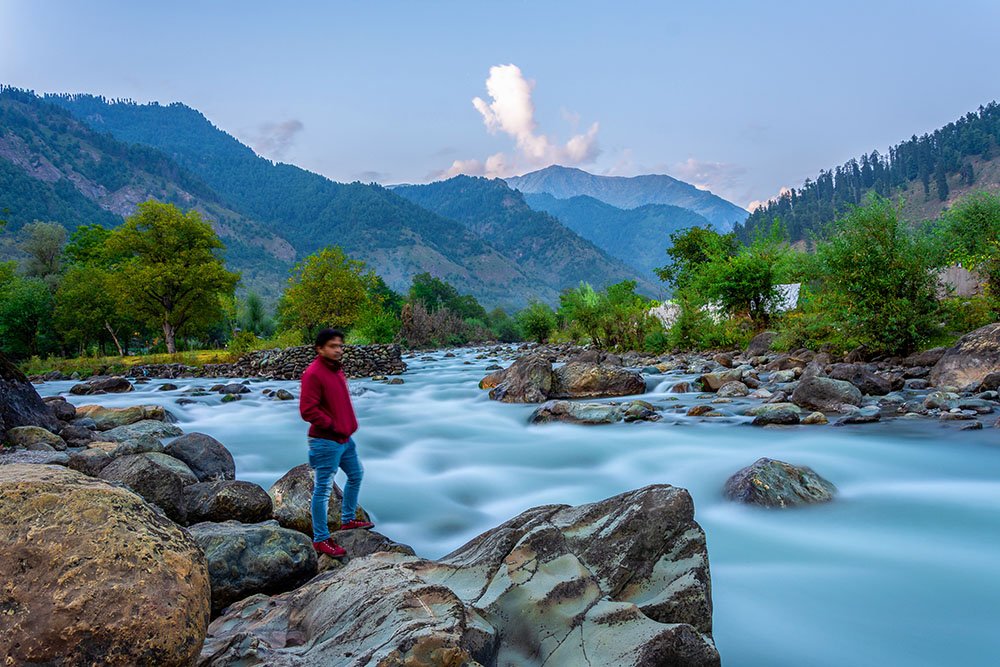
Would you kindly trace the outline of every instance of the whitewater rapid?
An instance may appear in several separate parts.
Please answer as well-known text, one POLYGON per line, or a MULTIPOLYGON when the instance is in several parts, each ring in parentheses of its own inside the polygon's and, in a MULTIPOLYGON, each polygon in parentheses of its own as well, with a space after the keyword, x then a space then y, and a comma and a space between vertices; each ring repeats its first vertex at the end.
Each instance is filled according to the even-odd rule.
MULTIPOLYGON (((473 350, 458 350, 455 358, 410 359, 403 386, 351 380, 360 427, 355 437, 366 470, 360 503, 373 514, 379 531, 414 547, 420 556, 436 558, 529 507, 549 503, 583 504, 652 483, 669 483, 690 490, 708 541, 714 600, 714 635, 725 665, 894 666, 989 665, 1000 655, 1000 429, 988 428, 959 433, 959 424, 906 419, 850 427, 804 426, 785 429, 757 429, 740 416, 702 420, 683 416, 683 409, 699 402, 696 394, 667 394, 670 385, 693 376, 675 375, 648 376, 646 399, 667 411, 661 422, 588 426, 558 424, 527 426, 533 406, 494 403, 476 385, 496 358, 477 359, 473 350), (728 503, 720 493, 727 476, 763 456, 810 466, 839 487, 834 503, 793 510, 765 510, 728 503)), ((71 382, 51 382, 37 387, 43 396, 61 392, 75 404, 98 403, 112 407, 154 402, 168 407, 186 432, 201 431, 221 440, 235 456, 238 477, 268 487, 287 470, 306 461, 305 426, 298 417, 297 402, 263 398, 261 389, 283 387, 298 395, 296 382, 254 381, 242 401, 222 404, 219 395, 195 397, 196 404, 176 404, 190 387, 209 387, 219 380, 180 379, 177 390, 159 392, 159 379, 126 394, 79 397, 67 395, 71 382)), ((741 402, 717 407, 737 414, 741 402)))

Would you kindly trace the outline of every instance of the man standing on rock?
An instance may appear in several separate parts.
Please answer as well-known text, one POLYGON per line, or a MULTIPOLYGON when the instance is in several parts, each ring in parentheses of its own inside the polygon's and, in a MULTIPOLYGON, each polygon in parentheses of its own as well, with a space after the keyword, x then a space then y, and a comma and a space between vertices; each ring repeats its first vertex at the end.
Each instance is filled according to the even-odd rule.
POLYGON ((348 480, 343 493, 340 530, 372 529, 373 523, 355 519, 363 471, 352 436, 358 427, 342 365, 344 335, 341 331, 329 328, 320 331, 315 340, 317 356, 303 373, 300 398, 300 415, 310 426, 308 433, 309 463, 314 472, 315 481, 311 504, 311 513, 313 532, 313 546, 318 553, 337 558, 345 556, 347 552, 334 542, 330 535, 327 517, 334 476, 338 468, 345 470, 348 480))

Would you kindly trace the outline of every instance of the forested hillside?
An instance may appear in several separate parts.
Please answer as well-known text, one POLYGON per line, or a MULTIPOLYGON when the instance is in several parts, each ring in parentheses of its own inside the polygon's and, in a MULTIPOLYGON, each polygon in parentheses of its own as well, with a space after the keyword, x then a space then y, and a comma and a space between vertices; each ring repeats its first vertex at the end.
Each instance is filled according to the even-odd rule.
MULTIPOLYGON (((350 255, 366 261, 395 289, 407 289, 411 276, 427 271, 492 305, 521 306, 534 296, 554 303, 560 288, 574 284, 582 278, 599 282, 604 279, 599 263, 595 271, 566 274, 564 283, 558 279, 539 281, 534 256, 508 252, 512 245, 494 246, 500 239, 479 234, 481 227, 461 224, 423 208, 389 190, 373 184, 340 184, 292 165, 272 163, 210 123, 202 114, 181 104, 162 105, 112 102, 91 95, 49 97, 95 128, 104 129, 122 140, 156 146, 201 177, 236 209, 259 219, 271 230, 289 241, 301 257, 331 243, 341 245, 350 255)), ((623 277, 632 277, 637 272, 627 271, 623 277)))
MULTIPOLYGON (((225 256, 231 267, 244 273, 244 282, 265 293, 275 295, 295 253, 288 244, 247 217, 229 209, 205 182, 153 147, 127 144, 91 129, 65 111, 27 92, 4 87, 0 92, 0 209, 8 232, 16 232, 24 225, 35 220, 58 222, 70 231, 87 223, 113 228, 134 212, 138 204, 149 199, 173 203, 185 209, 197 209, 208 219, 226 244, 225 256)), ((5 255, 13 253, 8 233, 5 255)))
POLYGON ((587 196, 559 199, 545 193, 523 195, 525 200, 534 210, 547 212, 578 234, 619 259, 643 272, 649 279, 656 280, 654 269, 666 264, 669 258, 665 251, 672 233, 692 227, 709 227, 710 221, 691 210, 663 204, 649 204, 631 209, 622 209, 587 196))
MULTIPOLYGON (((511 189, 503 180, 464 176, 457 176, 450 179, 425 185, 396 187, 393 191, 421 206, 447 218, 457 220, 505 254, 515 258, 532 279, 557 291, 587 281, 600 288, 623 280, 636 278, 639 273, 634 267, 611 257, 604 251, 562 224, 558 219, 529 207, 520 192, 511 189)), ((662 291, 650 280, 640 279, 641 291, 652 294, 662 291)), ((659 241, 661 245, 668 241, 665 237, 659 241)))
POLYGON ((794 189, 753 212, 743 225, 736 226, 737 235, 746 242, 757 230, 769 228, 773 220, 780 219, 792 241, 807 240, 821 233, 826 225, 862 201, 867 193, 873 192, 892 198, 903 197, 904 213, 909 220, 920 220, 934 217, 950 202, 972 190, 1000 190, 1000 105, 993 102, 932 133, 916 136, 889 148, 885 155, 876 150, 832 169, 821 171, 815 180, 808 178, 801 187, 794 189))

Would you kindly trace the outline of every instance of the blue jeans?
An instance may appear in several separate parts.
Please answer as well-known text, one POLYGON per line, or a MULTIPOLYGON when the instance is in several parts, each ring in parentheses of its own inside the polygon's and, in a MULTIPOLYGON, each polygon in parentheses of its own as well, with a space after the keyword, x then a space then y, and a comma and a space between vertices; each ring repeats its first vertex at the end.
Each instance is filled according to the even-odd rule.
POLYGON ((341 516, 341 522, 345 523, 355 518, 358 502, 358 497, 363 476, 363 470, 353 438, 342 444, 332 440, 308 437, 309 451, 308 461, 315 474, 314 487, 311 503, 311 514, 313 530, 313 542, 320 542, 329 538, 328 513, 330 495, 338 467, 344 470, 348 480, 343 493, 341 516))

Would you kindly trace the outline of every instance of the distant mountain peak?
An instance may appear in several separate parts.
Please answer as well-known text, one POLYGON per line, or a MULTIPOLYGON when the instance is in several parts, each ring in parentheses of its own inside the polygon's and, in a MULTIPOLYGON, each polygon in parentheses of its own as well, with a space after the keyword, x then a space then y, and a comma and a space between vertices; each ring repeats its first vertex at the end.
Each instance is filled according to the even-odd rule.
POLYGON ((746 210, 706 190, 702 190, 666 174, 648 174, 629 177, 596 175, 578 168, 559 165, 554 165, 506 180, 508 184, 526 194, 546 193, 560 199, 567 199, 581 195, 591 197, 622 209, 631 209, 650 204, 665 204, 694 211, 723 231, 730 231, 735 224, 743 222, 749 214, 746 210))

